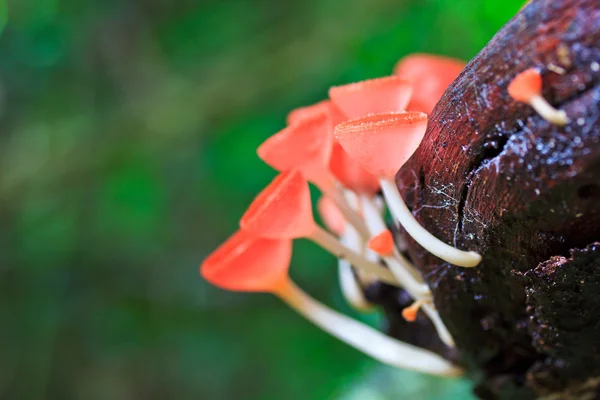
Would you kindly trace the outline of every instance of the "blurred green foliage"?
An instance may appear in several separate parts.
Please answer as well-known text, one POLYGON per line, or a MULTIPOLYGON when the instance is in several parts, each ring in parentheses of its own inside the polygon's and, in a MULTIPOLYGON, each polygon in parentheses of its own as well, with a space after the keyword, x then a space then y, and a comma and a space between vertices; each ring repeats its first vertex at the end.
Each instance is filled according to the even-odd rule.
MULTIPOLYGON (((236 228, 237 220, 250 200, 275 174, 258 160, 253 149, 270 134, 282 128, 287 110, 322 99, 330 85, 389 74, 395 61, 407 53, 421 50, 470 59, 518 9, 522 0, 302 0, 286 2, 271 0, 8 0, 8 15, 0 0, 0 25, 9 17, 0 39, 0 344, 0 399, 258 399, 315 400, 335 398, 388 399, 411 393, 421 399, 467 398, 470 385, 381 368, 368 372, 376 364, 308 324, 270 296, 227 293, 202 282, 196 269, 201 260, 236 228)), ((356 316, 345 306, 336 286, 334 260, 304 241, 296 244, 292 273, 302 286, 321 300, 370 323, 379 324, 378 316, 356 316)))

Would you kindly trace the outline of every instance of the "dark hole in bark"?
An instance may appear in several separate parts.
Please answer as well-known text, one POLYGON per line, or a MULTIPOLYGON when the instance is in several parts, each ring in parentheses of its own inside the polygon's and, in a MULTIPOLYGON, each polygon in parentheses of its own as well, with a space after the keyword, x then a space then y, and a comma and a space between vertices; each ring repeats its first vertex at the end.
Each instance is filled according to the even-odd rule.
POLYGON ((596 198, 600 197, 600 185, 594 184, 589 184, 580 187, 577 192, 578 197, 582 199, 589 199, 596 198))

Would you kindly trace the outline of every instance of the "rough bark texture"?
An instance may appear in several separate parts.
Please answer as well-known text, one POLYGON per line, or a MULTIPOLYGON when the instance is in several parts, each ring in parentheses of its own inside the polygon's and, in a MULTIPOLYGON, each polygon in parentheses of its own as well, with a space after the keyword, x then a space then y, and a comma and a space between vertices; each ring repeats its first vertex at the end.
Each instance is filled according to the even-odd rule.
MULTIPOLYGON (((439 238, 460 248, 479 252, 484 258, 478 268, 466 269, 452 266, 431 255, 407 237, 410 256, 425 276, 435 295, 435 303, 457 343, 456 356, 470 371, 477 383, 476 393, 482 398, 523 399, 548 396, 569 398, 565 391, 571 391, 573 398, 595 398, 600 374, 600 244, 600 192, 600 0, 534 0, 501 30, 449 88, 431 115, 429 128, 421 147, 397 175, 398 186, 420 223, 439 238), (572 121, 564 128, 547 123, 527 105, 513 101, 507 94, 507 85, 516 74, 532 66, 542 70, 544 97, 557 107, 565 110, 572 121)), ((370 288, 370 297, 383 304, 389 317, 389 330, 392 334, 440 349, 439 343, 431 344, 409 332, 399 316, 403 296, 384 286, 370 288)))

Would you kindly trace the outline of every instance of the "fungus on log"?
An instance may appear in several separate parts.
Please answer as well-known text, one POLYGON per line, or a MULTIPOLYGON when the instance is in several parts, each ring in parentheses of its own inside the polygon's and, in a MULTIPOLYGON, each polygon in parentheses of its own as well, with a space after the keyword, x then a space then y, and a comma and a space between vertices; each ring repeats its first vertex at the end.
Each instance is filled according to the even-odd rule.
MULTIPOLYGON (((408 253, 432 289, 436 306, 456 342, 456 349, 444 355, 458 358, 470 371, 477 383, 476 394, 485 399, 553 397, 595 398, 600 372, 600 254, 597 243, 600 236, 600 0, 534 0, 513 18, 467 66, 432 112, 427 133, 419 149, 397 175, 397 185, 420 224, 441 240, 462 249, 472 249, 484 257, 478 268, 460 268, 447 263, 425 251, 405 233, 399 233, 408 244, 408 253), (530 107, 511 98, 506 89, 516 75, 529 68, 537 68, 542 74, 544 99, 567 113, 570 122, 563 127, 547 122, 530 107)), ((399 338, 416 342, 444 352, 436 339, 426 339, 412 327, 428 323, 421 317, 410 327, 401 317, 401 310, 409 304, 398 290, 378 283, 367 291, 368 298, 383 305, 389 318, 388 331, 399 338)))

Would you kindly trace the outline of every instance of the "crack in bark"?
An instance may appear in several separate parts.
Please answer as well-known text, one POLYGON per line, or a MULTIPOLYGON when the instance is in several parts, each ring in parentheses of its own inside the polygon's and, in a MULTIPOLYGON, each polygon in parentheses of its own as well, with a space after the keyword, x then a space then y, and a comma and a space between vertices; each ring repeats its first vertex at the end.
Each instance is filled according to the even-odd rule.
MULTIPOLYGON (((463 231, 466 203, 473 179, 479 171, 489 165, 498 157, 499 157, 506 148, 511 138, 527 134, 527 129, 523 125, 520 130, 506 133, 501 132, 485 140, 481 147, 484 150, 472 160, 468 167, 464 183, 460 190, 460 196, 457 209, 458 218, 454 241, 456 246, 456 234, 463 231)), ((556 108, 561 109, 580 98, 585 96, 591 91, 595 90, 600 81, 592 79, 587 83, 583 89, 578 91, 555 105, 556 108)), ((574 120, 569 123, 575 123, 574 120)))
POLYGON ((488 139, 487 139, 481 147, 483 151, 471 161, 467 171, 464 183, 460 191, 460 197, 457 210, 458 220, 457 232, 463 233, 464 208, 465 208, 469 190, 474 176, 480 169, 488 165, 506 149, 509 139, 515 134, 501 133, 488 139))
MULTIPOLYGON (((533 0, 520 15, 511 20, 467 66, 457 81, 450 86, 433 112, 424 143, 396 177, 399 187, 414 194, 415 203, 428 211, 419 216, 423 226, 451 243, 454 232, 455 246, 479 251, 485 257, 481 268, 465 269, 451 267, 409 240, 408 252, 414 256, 419 269, 430 283, 440 315, 456 339, 459 357, 473 373, 478 394, 484 398, 505 399, 516 398, 531 399, 572 387, 574 377, 586 379, 597 375, 598 363, 587 351, 599 347, 597 332, 580 331, 555 337, 552 325, 532 333, 526 326, 532 313, 526 309, 527 282, 519 277, 546 260, 598 237, 600 185, 599 90, 600 71, 597 65, 600 54, 600 12, 598 0, 533 0), (572 120, 564 129, 544 121, 530 106, 510 100, 505 88, 516 74, 528 67, 541 69, 543 77, 543 94, 555 107, 564 109, 572 120), (557 342, 569 356, 568 364, 548 356, 542 346, 557 342), (564 74, 548 69, 551 64, 565 68, 564 74), (537 349, 532 346, 533 339, 540 343, 537 349)), ((570 311, 562 293, 542 279, 539 286, 550 291, 544 316, 556 316, 552 321, 580 320, 586 315, 597 316, 599 307, 585 308, 584 313, 570 311)), ((396 299, 385 303, 390 326, 406 335, 396 299)), ((578 277, 566 286, 564 293, 575 297, 569 286, 591 288, 589 276, 578 277)), ((572 398, 595 392, 592 386, 572 398)), ((596 302, 598 291, 594 288, 587 290, 596 302)))

